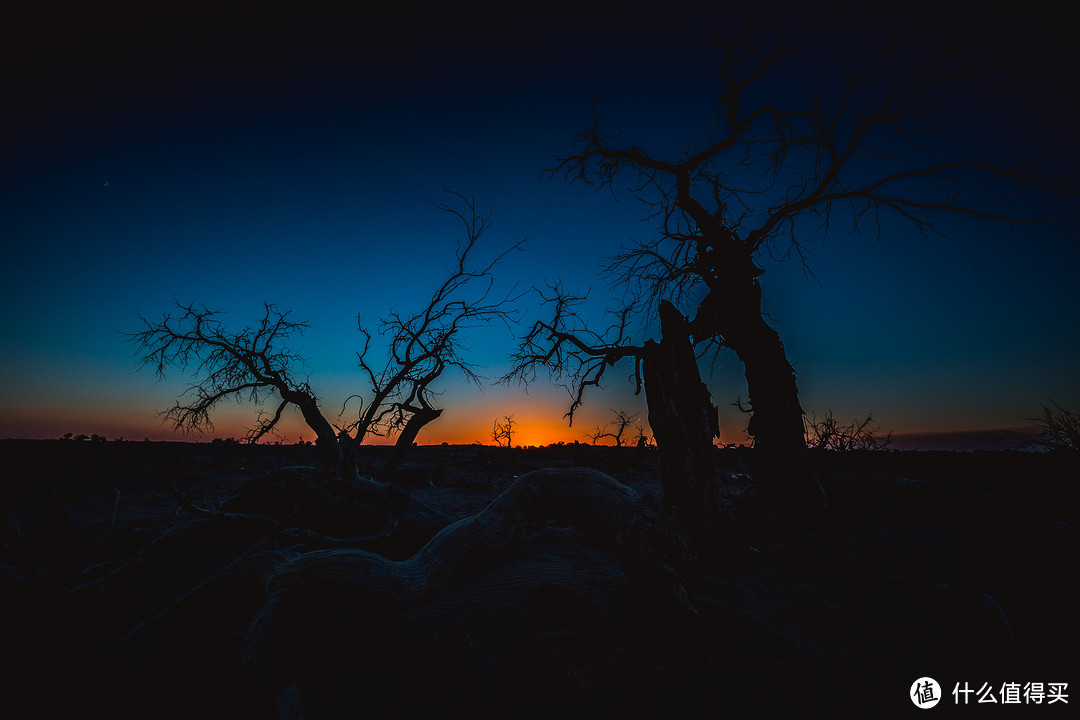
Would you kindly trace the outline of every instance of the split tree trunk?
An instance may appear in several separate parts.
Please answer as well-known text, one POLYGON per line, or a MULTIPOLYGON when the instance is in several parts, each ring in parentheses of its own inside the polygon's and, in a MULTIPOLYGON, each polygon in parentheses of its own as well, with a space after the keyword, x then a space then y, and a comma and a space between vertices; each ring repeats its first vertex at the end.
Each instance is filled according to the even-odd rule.
POLYGON ((691 340, 689 323, 669 301, 660 302, 661 342, 646 342, 643 370, 650 424, 660 455, 660 471, 665 503, 674 509, 701 553, 716 548, 728 525, 715 472, 713 439, 719 435, 717 412, 706 385, 702 382, 691 340))
POLYGON ((777 510, 788 516, 810 516, 820 513, 826 505, 825 494, 809 465, 803 421, 804 412, 799 400, 795 374, 778 333, 764 319, 761 309, 761 288, 756 278, 733 278, 729 276, 709 283, 711 291, 701 304, 693 325, 697 337, 707 333, 722 338, 723 344, 735 351, 744 366, 752 415, 747 430, 755 442, 751 471, 755 480, 772 495, 777 510))

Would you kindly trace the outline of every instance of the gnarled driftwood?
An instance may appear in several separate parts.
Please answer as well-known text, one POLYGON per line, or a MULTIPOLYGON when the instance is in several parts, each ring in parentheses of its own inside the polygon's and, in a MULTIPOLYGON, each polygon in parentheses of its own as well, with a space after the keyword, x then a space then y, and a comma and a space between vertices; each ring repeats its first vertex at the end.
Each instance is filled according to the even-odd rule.
POLYGON ((657 501, 625 486, 600 471, 587 468, 558 468, 533 471, 522 476, 480 512, 445 527, 411 558, 396 562, 374 553, 353 549, 323 549, 301 555, 279 567, 268 585, 269 597, 249 625, 245 659, 247 675, 259 694, 276 702, 281 717, 303 717, 296 679, 316 653, 332 644, 339 629, 419 606, 435 597, 461 564, 481 562, 507 550, 520 537, 527 523, 549 520, 563 521, 617 554, 628 577, 645 596, 671 614, 694 614, 685 583, 697 567, 692 547, 672 515, 657 501))

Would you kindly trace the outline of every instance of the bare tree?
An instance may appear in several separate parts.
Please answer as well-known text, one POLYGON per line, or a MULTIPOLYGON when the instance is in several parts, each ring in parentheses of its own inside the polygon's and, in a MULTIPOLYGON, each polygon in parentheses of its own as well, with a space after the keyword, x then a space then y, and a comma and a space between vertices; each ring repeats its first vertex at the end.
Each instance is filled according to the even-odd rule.
POLYGON ((442 203, 435 206, 455 216, 461 223, 465 234, 455 253, 455 265, 422 310, 408 315, 393 311, 379 322, 376 334, 389 338, 389 352, 380 368, 369 356, 372 335, 357 316, 358 328, 364 339, 363 348, 357 353, 358 363, 370 385, 370 395, 353 395, 345 401, 359 400, 357 419, 337 429, 347 449, 360 444, 370 435, 381 436, 397 433, 395 449, 383 473, 391 476, 422 428, 442 415, 442 409, 435 406, 432 383, 448 369, 457 369, 472 385, 482 386, 476 366, 462 357, 462 331, 498 322, 508 327, 517 315, 513 305, 516 298, 513 289, 493 298, 494 269, 509 253, 520 249, 521 243, 516 244, 483 265, 473 265, 471 255, 490 222, 490 215, 478 215, 473 202, 458 195, 464 205, 464 211, 442 203))
POLYGON ((536 320, 513 354, 511 370, 503 377, 503 381, 519 380, 527 384, 535 381, 538 368, 547 371, 572 398, 565 416, 572 427, 575 412, 583 403, 585 391, 591 387, 600 387, 606 370, 625 358, 634 358, 638 392, 641 388, 640 362, 644 355, 644 345, 630 345, 630 323, 637 308, 632 302, 613 312, 606 328, 598 332, 589 328, 585 319, 579 315, 578 309, 587 299, 587 295, 571 295, 560 282, 554 282, 546 290, 534 289, 542 309, 549 309, 551 320, 536 320))
MULTIPOLYGON (((599 426, 592 432, 587 432, 586 436, 591 439, 594 446, 601 438, 612 438, 616 447, 621 447, 623 443, 623 436, 627 428, 637 420, 637 415, 622 409, 617 410, 613 409, 614 421, 604 426, 599 426)), ((639 427, 639 441, 644 435, 644 430, 639 427)))
POLYGON ((334 429, 321 412, 317 398, 306 380, 297 379, 306 362, 301 356, 287 347, 288 342, 308 327, 308 323, 295 321, 271 304, 265 302, 263 316, 255 323, 235 331, 227 328, 221 319, 224 313, 195 303, 184 304, 177 301, 177 314, 166 313, 157 322, 141 318, 146 329, 128 336, 136 348, 141 367, 153 367, 156 377, 163 379, 171 368, 200 379, 183 393, 172 408, 162 413, 175 429, 187 432, 206 432, 214 429, 211 414, 222 401, 248 402, 260 406, 273 397, 278 403, 271 414, 261 410, 255 423, 246 433, 245 440, 254 443, 275 429, 285 409, 291 404, 299 409, 309 427, 316 433, 317 443, 336 466, 342 460, 334 429))
POLYGON ((1035 436, 1022 436, 1016 446, 1021 449, 1047 451, 1080 452, 1080 415, 1056 403, 1052 403, 1052 407, 1043 405, 1043 416, 1026 419, 1038 430, 1035 436))
MULTIPOLYGON (((854 229, 881 236, 883 216, 892 215, 925 235, 936 231, 939 218, 952 216, 1017 225, 1027 221, 1013 217, 1001 205, 1014 190, 1074 192, 1072 185, 1029 168, 951 158, 929 146, 929 138, 942 129, 942 100, 966 73, 948 53, 914 70, 892 71, 888 52, 872 60, 861 72, 846 72, 844 87, 789 106, 785 95, 759 100, 763 79, 789 52, 781 43, 764 52, 750 43, 745 33, 729 43, 717 41, 721 89, 705 140, 668 159, 602 131, 594 105, 592 125, 577 136, 572 154, 559 159, 551 173, 613 192, 624 179, 632 195, 646 205, 659 230, 654 238, 626 246, 608 265, 609 278, 633 300, 615 312, 617 322, 605 332, 592 333, 573 311, 576 298, 558 289, 542 298, 554 311, 551 320, 535 324, 523 340, 512 375, 527 382, 539 366, 570 382, 573 415, 588 387, 597 386, 607 368, 630 356, 636 360, 635 376, 648 388, 649 342, 634 342, 628 321, 667 315, 671 328, 688 322, 689 339, 660 333, 675 346, 688 341, 700 355, 732 349, 744 365, 751 413, 748 430, 754 441, 753 477, 770 490, 779 507, 801 513, 824 507, 825 496, 807 464, 803 419, 796 378, 780 337, 762 312, 760 278, 768 262, 797 258, 808 268, 807 241, 826 237, 834 221, 846 216, 854 229)), ((663 457, 665 431, 651 416, 658 410, 650 397, 650 421, 663 457)), ((708 433, 710 422, 697 424, 708 433)))
POLYGON ((883 436, 878 434, 882 426, 873 420, 873 415, 869 414, 862 420, 854 419, 847 423, 842 423, 835 418, 831 411, 827 411, 820 420, 815 414, 806 420, 807 445, 811 450, 845 452, 861 450, 884 450, 891 444, 892 438, 891 430, 883 436))
POLYGON ((512 446, 513 425, 515 424, 513 419, 513 415, 504 416, 504 420, 501 422, 497 419, 494 421, 491 436, 496 445, 501 445, 501 441, 505 438, 507 448, 512 446))
POLYGON ((726 531, 727 519, 715 481, 712 438, 719 436, 717 413, 706 386, 701 381, 686 319, 666 300, 659 302, 662 341, 647 340, 638 346, 630 342, 630 323, 639 307, 633 302, 623 304, 602 332, 591 331, 576 310, 586 298, 568 294, 559 283, 551 285, 548 293, 537 290, 543 307, 551 311, 551 320, 536 320, 512 357, 512 367, 502 381, 518 380, 526 384, 534 381, 539 368, 548 371, 568 392, 572 400, 565 416, 571 423, 588 387, 600 387, 607 370, 628 357, 634 360, 632 375, 638 393, 645 388, 649 413, 649 420, 660 455, 660 471, 666 505, 675 508, 694 540, 707 552, 726 531))
POLYGON ((375 333, 388 339, 387 357, 381 368, 372 360, 372 333, 360 325, 365 344, 357 354, 359 366, 370 384, 370 394, 350 396, 361 403, 356 420, 337 427, 325 417, 307 379, 299 379, 306 363, 288 344, 308 326, 267 303, 261 320, 236 332, 226 328, 221 313, 199 305, 177 303, 179 314, 166 314, 158 321, 143 320, 146 329, 129 336, 144 367, 151 366, 160 379, 172 368, 198 379, 164 415, 178 430, 196 432, 213 430, 211 413, 223 399, 262 405, 272 398, 276 404, 272 413, 261 410, 255 423, 245 437, 253 443, 275 430, 289 404, 297 407, 316 437, 326 463, 348 478, 356 474, 354 448, 371 435, 384 436, 397 434, 396 448, 382 473, 391 476, 422 428, 443 413, 434 404, 433 383, 448 369, 459 369, 470 382, 481 383, 476 367, 462 357, 461 334, 467 328, 499 322, 509 324, 514 316, 513 291, 493 298, 494 268, 510 251, 520 248, 520 242, 484 264, 473 265, 472 254, 491 217, 478 215, 473 202, 458 195, 465 209, 440 204, 436 206, 457 217, 466 231, 455 252, 455 264, 422 310, 408 315, 395 310, 381 320, 375 333))

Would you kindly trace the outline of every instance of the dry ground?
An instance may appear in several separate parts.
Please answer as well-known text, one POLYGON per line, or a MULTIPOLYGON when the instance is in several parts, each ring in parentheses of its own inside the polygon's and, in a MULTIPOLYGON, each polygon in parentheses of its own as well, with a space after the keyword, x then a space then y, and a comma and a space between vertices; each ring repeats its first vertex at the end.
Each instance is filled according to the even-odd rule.
MULTIPOLYGON (((906 694, 917 676, 935 676, 948 693, 955 683, 1067 682, 1076 690, 1078 627, 1073 576, 1080 543, 1079 466, 1074 458, 1015 453, 893 453, 825 458, 819 472, 832 500, 829 517, 811 527, 773 520, 746 477, 745 451, 717 451, 735 523, 734 540, 717 565, 704 568, 692 594, 699 615, 684 623, 659 615, 625 578, 616 559, 573 529, 551 524, 530 527, 509 555, 487 565, 464 568, 431 604, 354 627, 328 627, 313 641, 306 692, 313 718, 372 716, 562 717, 891 716, 915 711, 906 694)), ((128 442, 4 441, 0 443, 0 600, 4 625, 5 703, 19 717, 58 717, 76 711, 105 711, 115 717, 269 717, 269 708, 251 693, 239 660, 243 629, 264 598, 258 558, 295 541, 256 522, 193 516, 174 493, 213 511, 247 482, 275 468, 314 463, 312 447, 128 442)), ((539 467, 580 465, 599 468, 640 491, 659 495, 655 451, 571 446, 542 449, 419 446, 401 477, 414 498, 456 520, 479 510, 516 476, 539 467)), ((384 450, 372 447, 364 461, 377 468, 384 450)), ((934 712, 955 712, 950 695, 934 712)))

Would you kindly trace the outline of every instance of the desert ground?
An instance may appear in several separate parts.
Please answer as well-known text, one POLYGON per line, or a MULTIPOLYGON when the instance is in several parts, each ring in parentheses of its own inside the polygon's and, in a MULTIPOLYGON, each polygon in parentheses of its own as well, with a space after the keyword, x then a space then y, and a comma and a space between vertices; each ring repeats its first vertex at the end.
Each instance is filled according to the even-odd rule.
MULTIPOLYGON (((666 612, 630 581, 613 552, 559 521, 528 524, 511 548, 481 562, 461 564, 436 596, 418 605, 362 613, 314 611, 289 663, 308 717, 617 717, 650 718, 857 716, 890 717, 919 711, 907 696, 917 677, 935 677, 945 696, 934 712, 955 714, 954 684, 1065 683, 1077 688, 1076 558, 1080 549, 1080 464, 1074 456, 1013 452, 883 452, 823 454, 815 461, 830 502, 826 517, 809 524, 775 518, 748 475, 746 449, 716 449, 717 467, 732 520, 730 541, 706 554, 690 583, 691 615, 666 612)), ((0 566, 6 718, 69 717, 91 712, 111 717, 275 718, 275 705, 242 660, 250 622, 267 600, 267 580, 283 558, 377 532, 378 522, 346 504, 318 520, 296 514, 303 493, 331 491, 295 484, 286 468, 316 464, 314 447, 294 445, 0 440, 0 566)), ((638 493, 660 497, 656 449, 574 445, 540 448, 417 446, 397 478, 407 498, 456 521, 478 512, 525 473, 543 467, 595 467, 638 493)), ((1029 708, 1027 716, 1063 715, 1076 699, 1029 708)), ((361 463, 378 469, 388 448, 365 448, 361 463)), ((422 538, 394 549, 400 560, 421 547, 422 538)), ((993 712, 970 697, 972 715, 993 712)))

